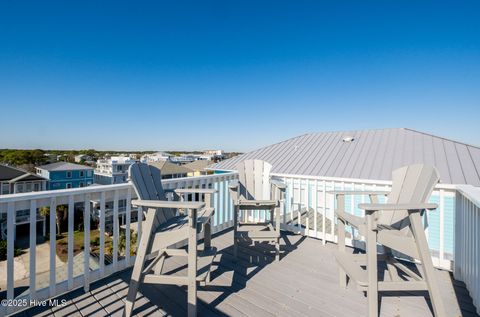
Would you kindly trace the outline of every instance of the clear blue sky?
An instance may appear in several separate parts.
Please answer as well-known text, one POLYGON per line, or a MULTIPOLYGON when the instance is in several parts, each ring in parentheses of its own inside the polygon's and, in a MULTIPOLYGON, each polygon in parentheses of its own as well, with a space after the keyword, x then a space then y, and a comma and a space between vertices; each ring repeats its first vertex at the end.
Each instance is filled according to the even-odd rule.
POLYGON ((347 1, 243 1, 153 1, 149 2, 63 1, 58 3, 43 1, 1 1, 0 9, 0 148, 83 148, 141 150, 222 148, 228 150, 247 151, 308 132, 394 127, 408 127, 480 146, 480 1, 427 2, 381 1, 377 2, 347 1))

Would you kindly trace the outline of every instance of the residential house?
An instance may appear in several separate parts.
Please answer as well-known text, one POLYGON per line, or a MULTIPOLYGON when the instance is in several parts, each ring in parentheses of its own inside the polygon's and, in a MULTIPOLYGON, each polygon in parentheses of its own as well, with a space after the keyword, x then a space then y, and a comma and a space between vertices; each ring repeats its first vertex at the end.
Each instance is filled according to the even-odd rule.
MULTIPOLYGON (((3 195, 22 193, 37 191, 42 191, 47 189, 47 179, 37 175, 10 166, 0 165, 0 196, 3 195)), ((27 208, 26 210, 17 210, 15 220, 15 231, 14 236, 17 237, 17 227, 20 231, 28 233, 30 218, 30 212, 27 208)), ((6 239, 6 229, 7 213, 0 213, 0 239, 6 239)), ((45 233, 45 219, 37 212, 37 226, 40 227, 38 231, 45 233)))
POLYGON ((182 165, 171 163, 173 162, 167 161, 161 161, 157 162, 149 162, 148 164, 156 167, 161 170, 162 179, 169 179, 174 178, 187 177, 188 173, 192 171, 191 170, 182 165))
POLYGON ((75 164, 67 162, 57 162, 50 164, 44 165, 36 168, 37 174, 49 180, 48 185, 48 189, 51 190, 75 188, 90 186, 93 182, 93 168, 87 166, 75 164))
POLYGON ((223 150, 206 150, 203 155, 205 156, 203 157, 208 157, 209 160, 215 161, 219 161, 225 158, 223 150))
POLYGON ((150 154, 146 154, 141 157, 141 162, 145 163, 152 162, 156 162, 169 160, 172 155, 168 154, 170 153, 162 152, 155 152, 157 153, 150 154))
POLYGON ((83 154, 79 154, 81 155, 76 155, 74 158, 75 162, 78 163, 89 161, 92 161, 93 159, 93 157, 89 155, 83 154))
POLYGON ((128 170, 129 166, 133 164, 136 160, 126 156, 111 156, 113 157, 98 160, 96 170, 95 168, 94 175, 95 183, 104 185, 124 183, 127 182, 128 176, 128 170))
POLYGON ((206 169, 208 166, 213 164, 213 162, 209 160, 199 160, 183 165, 186 168, 190 169, 190 172, 186 173, 188 177, 206 175, 213 174, 213 170, 208 170, 206 169))
POLYGON ((0 165, 0 195, 19 193, 47 190, 47 179, 43 177, 30 173, 20 169, 16 168, 10 166, 0 165))

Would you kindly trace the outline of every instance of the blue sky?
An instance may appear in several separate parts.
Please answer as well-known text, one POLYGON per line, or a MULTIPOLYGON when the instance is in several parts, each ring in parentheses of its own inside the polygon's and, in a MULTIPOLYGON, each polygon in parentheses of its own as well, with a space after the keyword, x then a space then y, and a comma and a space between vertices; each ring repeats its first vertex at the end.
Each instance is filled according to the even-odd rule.
POLYGON ((396 127, 408 127, 480 146, 480 1, 449 2, 339 1, 201 1, 87 2, 2 1, 0 5, 0 148, 87 148, 127 150, 194 149, 221 148, 232 151, 247 151, 308 132, 396 127))

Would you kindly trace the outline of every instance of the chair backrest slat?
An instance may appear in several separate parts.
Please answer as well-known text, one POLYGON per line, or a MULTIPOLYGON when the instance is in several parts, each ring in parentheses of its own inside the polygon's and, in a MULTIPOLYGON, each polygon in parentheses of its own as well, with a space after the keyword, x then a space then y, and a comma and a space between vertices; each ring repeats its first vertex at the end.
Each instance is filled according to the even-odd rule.
MULTIPOLYGON (((161 181, 161 171, 156 167, 142 163, 133 163, 129 168, 129 177, 133 185, 138 198, 144 200, 167 200, 161 181)), ((158 223, 163 223, 175 216, 175 211, 171 209, 162 209, 161 212, 157 212, 156 216, 158 223)))
POLYGON ((237 169, 239 174, 239 178, 240 188, 239 192, 241 199, 254 200, 267 200, 271 199, 270 195, 271 191, 270 178, 271 165, 267 162, 260 160, 246 160, 237 165, 237 169))
MULTIPOLYGON (((396 169, 392 174, 392 189, 388 197, 388 203, 407 204, 412 204, 427 203, 433 190, 439 179, 438 173, 434 167, 422 164, 415 164, 396 169)), ((379 223, 391 226, 400 230, 408 227, 409 223, 408 216, 408 211, 404 210, 397 210, 393 212, 381 212, 379 220, 379 223)))

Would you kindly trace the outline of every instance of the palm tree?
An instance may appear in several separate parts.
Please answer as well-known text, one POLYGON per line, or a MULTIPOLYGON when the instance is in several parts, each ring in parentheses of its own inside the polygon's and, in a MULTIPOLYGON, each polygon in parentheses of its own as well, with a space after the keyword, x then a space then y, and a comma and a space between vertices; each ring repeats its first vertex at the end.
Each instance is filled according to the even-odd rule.
MULTIPOLYGON (((61 232, 62 227, 64 227, 68 217, 68 209, 67 205, 58 205, 56 208, 56 220, 57 234, 61 234, 62 230, 61 232)), ((40 215, 44 217, 48 217, 50 214, 50 207, 43 207, 41 208, 40 209, 40 215)))

